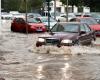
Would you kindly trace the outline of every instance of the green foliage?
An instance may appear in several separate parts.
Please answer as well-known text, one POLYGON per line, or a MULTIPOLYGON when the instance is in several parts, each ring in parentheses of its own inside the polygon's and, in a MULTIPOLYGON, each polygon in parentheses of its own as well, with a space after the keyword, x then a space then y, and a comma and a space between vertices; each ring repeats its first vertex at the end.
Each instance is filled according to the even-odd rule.
POLYGON ((21 11, 21 12, 25 12, 25 9, 26 9, 25 5, 26 6, 26 2, 27 2, 27 10, 28 10, 28 12, 32 10, 39 9, 42 7, 42 4, 43 4, 43 0, 1 0, 2 3, 1 4, 2 4, 2 8, 4 8, 5 10, 9 10, 9 11, 21 11), (25 1, 27 1, 25 2, 25 1))
MULTIPOLYGON (((100 11, 100 0, 68 0, 69 3, 68 4, 73 6, 74 5, 80 8, 80 7, 85 6, 87 6, 91 8, 91 11, 100 11)), ((59 0, 64 4, 66 4, 67 0, 59 0)))
MULTIPOLYGON (((78 6, 83 5, 83 0, 68 0, 68 4, 74 6, 72 5, 78 6)), ((67 4, 67 0, 60 0, 62 3, 66 5, 67 4)))
POLYGON ((87 6, 91 8, 91 11, 100 11, 100 0, 83 0, 85 6, 87 6))

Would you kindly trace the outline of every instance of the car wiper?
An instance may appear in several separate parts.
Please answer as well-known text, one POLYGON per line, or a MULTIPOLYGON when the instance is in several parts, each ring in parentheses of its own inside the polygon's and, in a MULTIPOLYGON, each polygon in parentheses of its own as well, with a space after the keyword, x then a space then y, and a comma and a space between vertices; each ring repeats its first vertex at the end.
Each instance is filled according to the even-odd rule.
POLYGON ((70 31, 66 31, 65 32, 73 33, 77 33, 79 32, 70 31))

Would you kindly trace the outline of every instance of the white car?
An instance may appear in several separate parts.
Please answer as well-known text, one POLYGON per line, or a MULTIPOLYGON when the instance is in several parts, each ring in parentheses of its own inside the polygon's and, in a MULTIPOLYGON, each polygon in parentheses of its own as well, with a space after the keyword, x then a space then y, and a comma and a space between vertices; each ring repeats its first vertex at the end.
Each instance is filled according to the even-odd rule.
POLYGON ((1 16, 2 19, 7 20, 11 20, 13 15, 9 13, 2 13, 1 16))

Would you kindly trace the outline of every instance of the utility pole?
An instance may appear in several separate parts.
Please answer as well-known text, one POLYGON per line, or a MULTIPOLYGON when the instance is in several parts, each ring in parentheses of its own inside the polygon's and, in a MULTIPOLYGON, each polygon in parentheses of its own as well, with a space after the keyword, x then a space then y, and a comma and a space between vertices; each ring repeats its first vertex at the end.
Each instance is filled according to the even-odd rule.
POLYGON ((68 5, 69 1, 67 0, 66 9, 66 20, 68 23, 68 5))
POLYGON ((25 31, 28 35, 28 30, 27 19, 27 0, 24 0, 25 4, 25 13, 26 25, 26 29, 25 31))
POLYGON ((1 0, 0 1, 0 36, 1 34, 1 0))
POLYGON ((46 0, 48 8, 48 30, 50 33, 50 1, 52 0, 46 0))
POLYGON ((54 0, 54 18, 56 21, 56 0, 54 0))

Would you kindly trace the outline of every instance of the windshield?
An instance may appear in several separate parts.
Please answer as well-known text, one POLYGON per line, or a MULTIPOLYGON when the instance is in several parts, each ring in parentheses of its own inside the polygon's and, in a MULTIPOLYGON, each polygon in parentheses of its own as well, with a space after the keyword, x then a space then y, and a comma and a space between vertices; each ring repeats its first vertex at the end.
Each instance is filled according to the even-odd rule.
POLYGON ((77 24, 56 24, 52 29, 51 31, 54 32, 68 32, 77 33, 79 28, 79 25, 77 24))
POLYGON ((84 18, 86 19, 81 19, 82 24, 83 23, 87 23, 89 25, 99 24, 96 22, 97 21, 91 18, 84 18))
POLYGON ((36 19, 32 18, 31 19, 27 19, 27 22, 30 23, 39 23, 36 19))
MULTIPOLYGON (((44 22, 48 22, 48 18, 41 18, 41 21, 44 22)), ((50 18, 50 22, 54 22, 56 21, 52 18, 50 18)))

